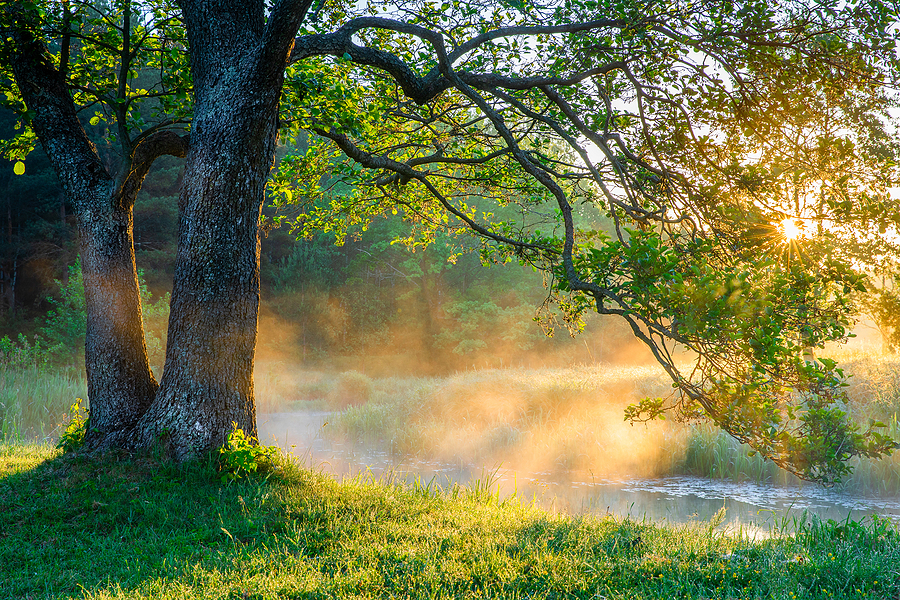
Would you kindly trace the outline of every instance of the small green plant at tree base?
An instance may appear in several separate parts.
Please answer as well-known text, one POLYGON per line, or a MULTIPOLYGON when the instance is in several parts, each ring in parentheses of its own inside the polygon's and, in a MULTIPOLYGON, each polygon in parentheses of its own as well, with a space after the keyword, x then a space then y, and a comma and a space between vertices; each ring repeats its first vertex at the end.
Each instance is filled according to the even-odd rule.
POLYGON ((70 421, 68 425, 58 441, 57 446, 65 453, 71 452, 77 450, 83 443, 86 431, 87 420, 89 409, 82 407, 82 398, 77 398, 70 408, 70 421))
POLYGON ((274 446, 264 446, 259 444, 257 439, 246 435, 242 429, 238 427, 236 422, 232 422, 233 429, 228 436, 226 444, 219 449, 219 455, 220 461, 219 468, 223 473, 221 479, 223 483, 239 479, 244 476, 271 467, 278 452, 278 448, 274 446))

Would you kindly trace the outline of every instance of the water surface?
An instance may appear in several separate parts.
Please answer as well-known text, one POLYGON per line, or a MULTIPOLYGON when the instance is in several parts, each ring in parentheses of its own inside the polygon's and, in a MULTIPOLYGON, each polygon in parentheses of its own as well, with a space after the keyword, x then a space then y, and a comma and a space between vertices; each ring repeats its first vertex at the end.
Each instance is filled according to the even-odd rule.
POLYGON ((361 475, 379 479, 396 479, 447 488, 456 483, 467 486, 489 483, 503 497, 515 494, 526 500, 533 500, 547 509, 574 514, 605 514, 677 524, 710 521, 722 507, 726 509, 724 527, 762 536, 774 526, 808 514, 838 521, 849 518, 857 520, 872 514, 900 521, 900 497, 873 497, 856 495, 812 484, 782 486, 772 484, 710 479, 700 477, 676 476, 658 478, 596 479, 587 474, 568 474, 514 471, 495 464, 455 464, 393 456, 387 452, 365 449, 328 440, 322 434, 332 412, 294 412, 259 415, 260 443, 279 446, 303 460, 305 464, 341 478, 361 475))

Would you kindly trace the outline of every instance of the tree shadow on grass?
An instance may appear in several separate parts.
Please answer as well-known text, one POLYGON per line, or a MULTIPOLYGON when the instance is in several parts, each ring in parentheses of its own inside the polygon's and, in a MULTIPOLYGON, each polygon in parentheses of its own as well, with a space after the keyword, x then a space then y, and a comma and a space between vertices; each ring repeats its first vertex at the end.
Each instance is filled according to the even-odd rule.
MULTIPOLYGON (((3 575, 0 579, 0 598, 87 596, 104 590, 137 590, 148 592, 169 580, 184 578, 192 572, 212 572, 234 568, 236 555, 251 553, 256 545, 270 543, 275 526, 276 503, 266 501, 270 484, 261 478, 222 484, 212 458, 179 465, 168 464, 151 455, 133 456, 111 453, 100 456, 63 455, 54 457, 25 470, 9 469, 0 478, 0 559, 3 575)), ((214 597, 229 596, 225 589, 208 589, 214 597)))

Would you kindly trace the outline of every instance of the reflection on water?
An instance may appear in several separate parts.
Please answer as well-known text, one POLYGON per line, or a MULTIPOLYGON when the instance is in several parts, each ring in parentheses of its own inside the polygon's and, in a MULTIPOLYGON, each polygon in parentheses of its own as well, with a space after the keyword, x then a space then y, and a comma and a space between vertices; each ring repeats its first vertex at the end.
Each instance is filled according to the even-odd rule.
POLYGON ((339 477, 370 473, 375 478, 390 477, 447 487, 456 482, 465 486, 490 476, 493 489, 498 489, 502 498, 515 493, 522 498, 533 499, 543 507, 572 514, 587 513, 615 515, 677 524, 708 521, 724 506, 726 510, 725 527, 753 534, 768 531, 771 526, 808 512, 824 519, 842 520, 849 517, 856 520, 872 514, 900 520, 900 497, 862 497, 815 485, 785 486, 681 476, 647 479, 617 480, 594 478, 589 474, 570 474, 565 480, 555 473, 524 473, 504 469, 502 465, 449 464, 412 458, 401 459, 384 452, 367 450, 326 440, 321 433, 332 413, 322 412, 296 412, 259 415, 259 436, 262 444, 276 444, 303 460, 307 466, 318 468, 339 477))

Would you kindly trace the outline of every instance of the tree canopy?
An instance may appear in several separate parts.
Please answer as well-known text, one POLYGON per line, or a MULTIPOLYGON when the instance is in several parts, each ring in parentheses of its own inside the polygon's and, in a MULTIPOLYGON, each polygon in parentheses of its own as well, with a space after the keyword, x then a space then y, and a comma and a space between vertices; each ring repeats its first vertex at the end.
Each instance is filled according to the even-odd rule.
MULTIPOLYGON (((92 118, 116 123, 109 133, 128 151, 157 134, 172 132, 198 156, 214 109, 263 106, 272 91, 278 96, 277 126, 283 137, 306 138, 306 151, 285 156, 267 184, 280 207, 301 204, 298 233, 345 232, 386 210, 402 212, 410 224, 407 245, 427 244, 439 228, 473 233, 482 239, 484 260, 528 263, 545 274, 556 311, 573 330, 586 310, 623 318, 674 380, 671 397, 646 400, 628 413, 634 419, 656 418, 666 411, 686 419, 708 419, 785 468, 809 479, 832 482, 846 472, 848 458, 889 453, 896 443, 878 432, 878 423, 862 429, 848 418, 839 365, 810 351, 847 337, 855 309, 852 296, 867 286, 865 269, 893 256, 898 219, 890 189, 898 182, 896 130, 890 111, 897 104, 897 9, 881 1, 698 3, 650 0, 514 2, 373 2, 363 9, 351 3, 257 2, 233 14, 186 0, 176 10, 162 3, 23 3, 3 19, 7 42, 4 64, 16 65, 16 46, 25 31, 44 44, 80 107, 107 106, 92 118), (139 47, 149 53, 145 63, 161 73, 144 85, 130 69, 139 47), (72 52, 72 38, 100 52, 72 52), (191 113, 190 141, 179 135, 191 113), (247 33, 235 30, 238 16, 247 19, 247 33), (140 112, 138 99, 156 102, 140 112), (184 103, 193 88, 193 109, 184 103)), ((242 139, 244 161, 222 158, 214 168, 237 180, 241 169, 268 171, 269 145, 259 157, 247 155, 255 120, 237 116, 219 126, 242 139)), ((186 272, 201 278, 214 272, 190 269, 197 256, 182 250, 186 272)), ((7 97, 17 102, 24 78, 18 73, 7 97)), ((213 196, 189 185, 182 201, 213 196)), ((26 96, 23 119, 34 124, 26 96)), ((216 201, 240 203, 222 191, 216 201)))
POLYGON ((803 351, 847 338, 852 319, 851 293, 865 288, 865 274, 852 261, 866 255, 870 265, 893 253, 897 219, 889 189, 897 182, 897 140, 889 111, 896 103, 896 16, 883 4, 812 6, 806 2, 699 4, 659 2, 471 3, 409 3, 394 12, 387 3, 372 15, 320 26, 296 41, 284 102, 292 125, 314 134, 308 153, 281 161, 282 181, 304 180, 295 198, 319 198, 297 225, 306 230, 339 229, 370 212, 398 206, 418 230, 407 243, 427 242, 432 227, 450 226, 478 232, 499 260, 518 259, 549 273, 555 301, 570 325, 586 310, 622 316, 674 379, 673 397, 647 400, 629 414, 634 418, 653 418, 670 409, 685 418, 707 418, 785 467, 808 477, 829 481, 840 476, 850 455, 884 453, 894 444, 871 427, 860 435, 841 409, 843 373, 834 362, 803 351), (315 185, 336 170, 348 186, 331 195, 315 185), (517 218, 497 219, 497 207, 517 207, 517 218), (602 217, 613 221, 610 232, 595 228, 602 217), (784 233, 784 222, 800 228, 790 240, 784 233), (336 58, 329 63, 308 60, 323 54, 336 58), (341 164, 340 152, 354 162, 341 164))

